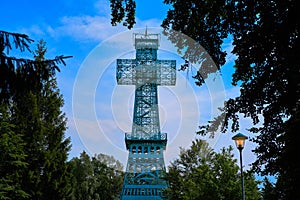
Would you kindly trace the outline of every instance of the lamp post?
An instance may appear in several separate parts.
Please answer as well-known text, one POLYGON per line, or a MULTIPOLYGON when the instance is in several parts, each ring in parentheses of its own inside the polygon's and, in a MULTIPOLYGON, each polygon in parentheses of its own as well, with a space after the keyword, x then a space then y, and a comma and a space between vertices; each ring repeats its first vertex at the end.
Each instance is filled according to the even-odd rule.
POLYGON ((245 200, 244 183, 243 173, 242 158, 242 151, 244 147, 245 143, 245 140, 249 138, 248 137, 240 133, 239 133, 231 138, 233 139, 231 140, 234 140, 238 150, 239 150, 240 154, 240 161, 241 177, 242 193, 242 200, 245 200))

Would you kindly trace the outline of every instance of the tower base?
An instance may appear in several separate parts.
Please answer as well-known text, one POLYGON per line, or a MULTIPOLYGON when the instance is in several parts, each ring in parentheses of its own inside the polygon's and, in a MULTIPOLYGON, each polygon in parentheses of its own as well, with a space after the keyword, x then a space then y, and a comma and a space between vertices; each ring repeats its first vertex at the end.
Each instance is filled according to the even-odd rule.
POLYGON ((166 185, 127 185, 123 187, 121 200, 161 200, 165 199, 163 197, 162 191, 168 186, 166 185))

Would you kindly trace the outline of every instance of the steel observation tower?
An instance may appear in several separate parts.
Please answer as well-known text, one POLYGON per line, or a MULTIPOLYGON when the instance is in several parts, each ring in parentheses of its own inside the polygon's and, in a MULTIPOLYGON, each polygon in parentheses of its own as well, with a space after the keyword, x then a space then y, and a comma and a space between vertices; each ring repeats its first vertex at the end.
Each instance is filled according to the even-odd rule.
POLYGON ((117 59, 117 64, 116 77, 118 85, 135 85, 135 96, 132 129, 132 133, 125 133, 125 139, 126 147, 129 153, 121 196, 121 200, 134 200, 132 199, 146 200, 163 199, 162 192, 167 186, 167 182, 163 178, 165 172, 164 153, 167 142, 167 133, 161 132, 159 119, 158 98, 157 86, 171 86, 176 84, 176 60, 161 60, 157 59, 157 52, 159 45, 160 34, 147 34, 147 27, 144 34, 134 33, 134 44, 136 51, 136 59, 117 59))

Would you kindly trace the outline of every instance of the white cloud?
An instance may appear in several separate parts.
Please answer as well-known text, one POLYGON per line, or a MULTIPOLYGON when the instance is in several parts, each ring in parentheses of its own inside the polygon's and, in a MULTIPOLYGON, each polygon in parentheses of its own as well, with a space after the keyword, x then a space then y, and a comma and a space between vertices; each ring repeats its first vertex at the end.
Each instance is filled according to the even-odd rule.
MULTIPOLYGON (((26 28, 23 28, 20 32, 33 36, 45 37, 46 34, 53 38, 58 39, 65 37, 73 38, 76 41, 85 43, 86 42, 100 42, 114 35, 124 31, 129 30, 125 27, 121 23, 116 26, 111 26, 111 11, 109 1, 105 0, 99 0, 94 3, 92 10, 96 10, 96 14, 66 15, 58 18, 59 21, 53 21, 52 24, 45 23, 36 24, 26 28)), ((159 27, 161 22, 159 19, 139 20, 141 19, 136 18, 136 23, 133 28, 145 28, 146 26, 151 27, 159 27)))
MULTIPOLYGON (((60 35, 66 35, 73 38, 78 41, 90 41, 90 40, 99 42, 104 40, 114 35, 127 30, 127 28, 121 25, 113 26, 110 23, 110 16, 66 16, 61 19, 62 25, 56 28, 56 32, 60 35)), ((135 26, 135 28, 141 27, 144 28, 147 26, 152 27, 158 27, 160 24, 159 20, 155 19, 145 20, 147 21, 142 21, 137 19, 137 23, 135 26)))
POLYGON ((56 28, 56 32, 57 32, 61 35, 66 35, 73 38, 78 41, 99 41, 99 42, 106 39, 112 35, 118 33, 118 32, 126 30, 125 28, 119 26, 115 27, 111 27, 109 18, 100 16, 66 16, 61 19, 61 21, 62 25, 56 28))
MULTIPOLYGON (((113 155, 114 157, 120 161, 125 165, 127 158, 127 153, 122 140, 124 136, 122 132, 117 128, 113 120, 100 120, 94 121, 81 119, 77 119, 73 118, 76 123, 70 123, 68 127, 72 130, 73 134, 78 134, 80 141, 80 143, 77 141, 75 146, 79 145, 81 146, 83 145, 86 151, 91 155, 97 154, 101 153, 109 155, 113 155)), ((74 141, 73 144, 74 147, 74 141)))
MULTIPOLYGON (((48 26, 46 29, 51 36, 56 37, 67 36, 73 38, 78 41, 83 42, 92 41, 96 41, 100 42, 118 33, 129 30, 125 27, 121 23, 116 26, 112 26, 111 23, 110 9, 108 1, 101 0, 93 4, 98 11, 99 15, 94 16, 94 15, 67 16, 62 17, 60 20, 61 25, 56 27, 52 27, 48 26)), ((136 17, 136 23, 133 28, 145 28, 146 26, 151 27, 159 27, 161 23, 160 19, 155 19, 141 20, 136 17)))
POLYGON ((18 32, 23 33, 29 35, 38 35, 43 36, 45 35, 45 31, 44 33, 43 28, 38 25, 33 25, 28 28, 23 28, 18 32))

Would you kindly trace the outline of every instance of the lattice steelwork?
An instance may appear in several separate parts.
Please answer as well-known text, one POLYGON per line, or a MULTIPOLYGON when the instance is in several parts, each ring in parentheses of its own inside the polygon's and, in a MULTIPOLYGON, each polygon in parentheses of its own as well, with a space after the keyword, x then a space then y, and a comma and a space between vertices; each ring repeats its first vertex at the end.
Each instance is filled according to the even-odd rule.
POLYGON ((133 199, 162 199, 162 190, 167 187, 166 181, 162 179, 165 172, 165 167, 163 153, 166 147, 167 141, 167 133, 161 133, 160 127, 158 103, 157 86, 167 86, 175 85, 176 79, 176 60, 157 60, 157 52, 159 44, 159 34, 134 34, 136 53, 136 59, 117 59, 117 70, 116 75, 118 84, 123 85, 136 85, 132 130, 132 133, 125 133, 125 140, 127 149, 129 153, 122 192, 121 197, 122 200, 133 199))

